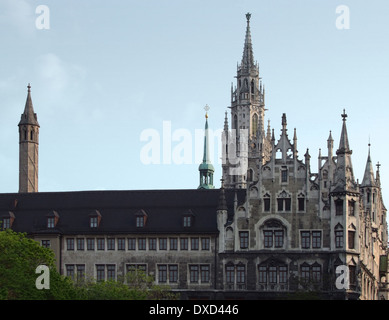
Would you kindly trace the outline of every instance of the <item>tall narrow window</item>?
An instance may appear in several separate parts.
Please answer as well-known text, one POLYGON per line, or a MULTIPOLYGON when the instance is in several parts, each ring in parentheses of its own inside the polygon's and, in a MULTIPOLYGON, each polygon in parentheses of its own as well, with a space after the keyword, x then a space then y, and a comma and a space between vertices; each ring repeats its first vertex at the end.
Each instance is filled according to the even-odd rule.
POLYGON ((318 249, 316 248, 321 248, 321 231, 312 231, 312 248, 318 249))
POLYGON ((254 94, 254 88, 255 88, 254 84, 254 80, 252 80, 251 83, 251 94, 254 94))
POLYGON ((343 215, 343 200, 339 199, 335 200, 336 215, 343 215))
POLYGON ((335 228, 335 247, 338 248, 343 248, 343 227, 339 225, 338 224, 335 228))
POLYGON ((198 265, 192 265, 189 267, 190 275, 190 282, 198 282, 199 278, 199 269, 198 265))
MULTIPOLYGON (((234 115, 234 128, 232 129, 238 130, 238 120, 237 115, 234 115)), ((236 138, 238 137, 238 133, 236 130, 236 138)))
POLYGON ((269 194, 265 194, 263 199, 264 203, 264 210, 265 212, 269 212, 270 210, 270 196, 269 194))
POLYGON ((321 281, 321 266, 318 264, 314 264, 312 267, 312 281, 316 283, 320 283, 321 281))
POLYGON ((243 265, 238 265, 236 269, 237 271, 237 283, 240 284, 244 284, 245 282, 245 266, 243 265))
POLYGON ((299 194, 298 197, 298 211, 304 211, 305 209, 305 198, 303 194, 299 194))
POLYGON ((309 282, 310 278, 310 269, 309 265, 305 264, 304 263, 301 267, 301 280, 306 283, 309 282))
POLYGON ((159 283, 163 283, 167 282, 167 265, 158 265, 158 281, 159 283))
POLYGON ((264 246, 265 248, 269 248, 273 247, 273 231, 269 231, 265 230, 264 233, 264 246))
POLYGON ((281 170, 281 182, 288 182, 288 170, 285 168, 281 170))
POLYGON ((355 231, 348 231, 348 245, 349 249, 355 249, 355 231))
POLYGON ((273 283, 271 284, 277 283, 277 267, 275 266, 270 266, 269 269, 269 283, 273 283))
POLYGON ((255 136, 257 135, 258 125, 258 116, 257 114, 253 114, 252 119, 252 135, 255 136))
POLYGON ((267 282, 267 267, 265 266, 259 266, 259 283, 263 283, 266 284, 267 282))
POLYGON ((241 231, 243 232, 239 232, 240 242, 240 248, 242 249, 246 249, 248 248, 248 244, 249 234, 247 231, 241 231))
POLYGON ((301 248, 304 249, 309 249, 310 247, 310 232, 308 231, 301 231, 301 248))
POLYGON ((105 281, 105 265, 96 265, 97 281, 105 281))
POLYGON ((202 283, 206 283, 210 281, 210 266, 208 265, 201 265, 200 267, 201 281, 202 283))
POLYGON ((178 265, 169 265, 169 283, 174 283, 178 282, 178 265))
POLYGON ((116 266, 114 265, 107 265, 107 280, 111 280, 112 281, 116 280, 116 266))
POLYGON ((348 200, 348 210, 349 216, 354 216, 355 205, 355 201, 354 200, 350 200, 349 202, 348 200))
POLYGON ((274 233, 274 238, 275 246, 276 248, 280 248, 283 247, 283 238, 284 240, 283 230, 275 230, 274 233))
POLYGON ((226 265, 226 282, 229 284, 233 284, 235 280, 235 269, 234 265, 226 265))

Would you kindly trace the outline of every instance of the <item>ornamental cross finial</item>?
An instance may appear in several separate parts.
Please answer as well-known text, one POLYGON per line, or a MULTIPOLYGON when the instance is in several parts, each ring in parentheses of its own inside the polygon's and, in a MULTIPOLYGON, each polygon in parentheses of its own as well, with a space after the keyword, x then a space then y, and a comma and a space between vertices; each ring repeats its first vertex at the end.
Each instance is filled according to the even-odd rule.
POLYGON ((251 17, 251 14, 249 13, 247 13, 246 16, 246 17, 248 23, 251 17))
POLYGON ((343 119, 343 121, 346 121, 347 115, 345 112, 345 109, 343 109, 343 114, 341 115, 343 119))

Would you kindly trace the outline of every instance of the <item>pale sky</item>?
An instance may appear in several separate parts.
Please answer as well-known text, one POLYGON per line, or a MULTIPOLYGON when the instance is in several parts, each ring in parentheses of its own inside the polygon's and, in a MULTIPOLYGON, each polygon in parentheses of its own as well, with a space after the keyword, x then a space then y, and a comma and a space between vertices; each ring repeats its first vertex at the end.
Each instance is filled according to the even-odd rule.
MULTIPOLYGON (((311 156, 311 171, 317 173, 317 158, 320 147, 323 155, 327 155, 327 139, 331 129, 336 152, 342 125, 341 112, 346 109, 348 131, 355 177, 362 181, 370 140, 373 165, 380 161, 384 200, 389 201, 389 154, 386 133, 388 128, 389 28, 389 4, 387 0, 360 1, 270 0, 223 1, 153 0, 132 1, 68 0, 0 0, 1 61, 0 84, 0 192, 18 192, 18 123, 25 104, 28 82, 32 87, 32 99, 40 126, 39 167, 39 191, 124 190, 147 189, 197 189, 199 182, 198 166, 202 157, 202 130, 204 126, 204 105, 209 105, 209 128, 215 131, 223 128, 224 114, 230 104, 231 82, 235 84, 236 68, 242 57, 247 11, 252 14, 250 24, 255 59, 259 64, 261 77, 266 89, 266 123, 269 118, 278 140, 280 134, 282 113, 286 113, 290 139, 297 128, 299 158, 303 160, 307 147, 311 156), (157 133, 161 141, 160 151, 156 156, 160 164, 145 164, 140 155, 149 141, 142 141, 142 135, 157 133), (335 9, 343 4, 349 8, 349 29, 338 29, 336 23, 340 15, 335 9), (39 4, 49 8, 49 19, 44 22, 36 11, 39 4), (37 25, 49 22, 49 29, 38 29, 37 25), (182 154, 187 163, 179 164, 182 154)), ((212 161, 215 167, 215 185, 220 188, 221 168, 215 151, 212 161)))

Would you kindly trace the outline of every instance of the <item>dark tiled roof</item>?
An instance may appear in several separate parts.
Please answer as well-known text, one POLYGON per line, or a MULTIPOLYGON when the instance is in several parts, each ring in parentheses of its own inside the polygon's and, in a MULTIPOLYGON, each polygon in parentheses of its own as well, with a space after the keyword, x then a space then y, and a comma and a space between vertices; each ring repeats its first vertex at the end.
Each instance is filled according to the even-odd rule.
MULTIPOLYGON (((217 233, 216 212, 218 205, 220 189, 202 190, 196 189, 192 190, 148 190, 126 191, 91 191, 71 192, 27 193, 0 194, 0 218, 12 212, 15 216, 12 229, 19 232, 36 233, 89 234, 166 233, 217 233), (101 220, 98 229, 89 228, 89 216, 97 210, 101 213, 101 220), (135 217, 140 210, 144 210, 147 215, 147 221, 144 228, 136 228, 135 217), (182 225, 182 217, 189 210, 193 211, 194 222, 192 227, 185 229, 182 225), (58 223, 54 229, 47 229, 47 218, 53 211, 57 212, 59 217, 58 223)), ((226 200, 229 213, 233 212, 233 207, 235 194, 234 190, 226 190, 226 200)), ((245 195, 245 190, 237 190, 238 202, 243 203, 245 195)))

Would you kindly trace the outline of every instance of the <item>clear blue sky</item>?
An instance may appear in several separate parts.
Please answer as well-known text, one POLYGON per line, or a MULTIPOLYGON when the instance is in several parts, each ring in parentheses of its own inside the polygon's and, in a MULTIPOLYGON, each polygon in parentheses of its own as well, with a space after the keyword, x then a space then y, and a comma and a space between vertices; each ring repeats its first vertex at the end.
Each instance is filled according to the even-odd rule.
MULTIPOLYGON (((230 88, 236 74, 236 66, 242 56, 246 24, 245 12, 251 12, 251 29, 254 52, 266 90, 266 120, 270 119, 277 138, 281 128, 281 115, 286 112, 290 135, 297 128, 298 146, 300 160, 309 147, 313 172, 317 172, 317 159, 319 148, 327 155, 326 143, 330 129, 337 149, 342 123, 340 114, 345 107, 355 177, 362 181, 370 138, 373 164, 380 162, 385 202, 389 202, 389 155, 386 133, 388 128, 389 28, 389 4, 388 0, 358 1, 271 0, 221 1, 149 1, 0 0, 1 61, 0 84, 0 192, 18 192, 18 123, 25 104, 28 82, 32 84, 32 98, 40 125, 39 191, 198 188, 198 168, 202 147, 195 143, 195 132, 204 128, 204 105, 209 104, 209 127, 214 130, 223 129, 224 113, 230 103, 230 88), (142 131, 153 130, 163 136, 163 121, 170 121, 172 134, 190 133, 189 147, 192 151, 191 164, 164 164, 162 153, 160 165, 141 163, 140 154, 147 142, 141 140, 142 131), (43 4, 50 8, 50 30, 36 29, 36 7, 43 4), (350 28, 341 30, 336 27, 338 5, 347 5, 350 10, 350 28)), ((220 186, 221 169, 214 157, 216 187, 220 186)), ((171 141, 173 149, 183 141, 171 141)))

